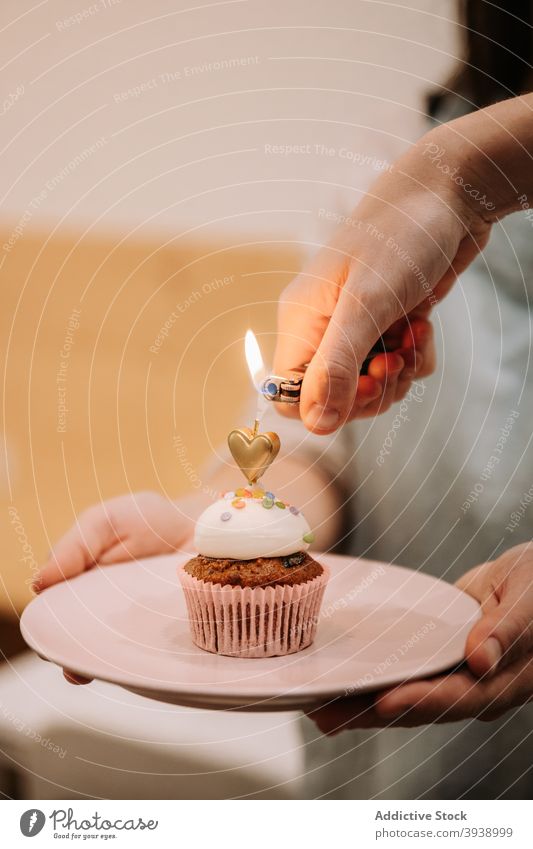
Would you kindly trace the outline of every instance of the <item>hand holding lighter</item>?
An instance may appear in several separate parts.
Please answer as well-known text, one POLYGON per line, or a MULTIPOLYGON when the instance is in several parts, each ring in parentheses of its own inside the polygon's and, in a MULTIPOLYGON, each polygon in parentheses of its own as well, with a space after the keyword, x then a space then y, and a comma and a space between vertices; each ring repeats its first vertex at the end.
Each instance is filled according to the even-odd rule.
MULTIPOLYGON (((271 375, 264 379, 260 387, 260 391, 265 399, 278 403, 299 404, 302 384, 309 362, 290 370, 285 377, 271 375)), ((369 354, 365 359, 360 370, 360 375, 366 375, 368 371, 368 367, 373 358, 378 354, 386 352, 389 350, 381 338, 372 349, 369 354)))

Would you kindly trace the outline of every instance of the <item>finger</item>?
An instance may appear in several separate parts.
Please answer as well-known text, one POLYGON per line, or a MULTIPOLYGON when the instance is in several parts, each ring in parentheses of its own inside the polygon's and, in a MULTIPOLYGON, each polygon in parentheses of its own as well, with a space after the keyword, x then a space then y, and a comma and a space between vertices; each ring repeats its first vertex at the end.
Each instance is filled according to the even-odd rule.
POLYGON ((387 720, 395 725, 411 727, 415 725, 456 721, 472 717, 483 719, 495 718, 514 706, 525 703, 531 697, 531 657, 516 662, 493 678, 478 679, 465 670, 431 680, 409 683, 386 693, 376 701, 375 712, 383 721, 387 720))
POLYGON ((413 727, 417 725, 456 721, 481 714, 491 701, 481 683, 475 679, 467 672, 459 672, 449 676, 444 676, 428 681, 415 682, 398 688, 377 701, 376 712, 382 719, 401 727, 413 727))
POLYGON ((402 347, 409 348, 414 348, 421 351, 429 339, 433 334, 433 326, 430 320, 418 317, 416 318, 410 318, 404 328, 401 341, 402 347))
POLYGON ((424 377, 432 374, 436 366, 436 353, 434 339, 434 329, 431 322, 422 318, 417 318, 411 320, 402 337, 402 347, 413 349, 419 354, 416 364, 416 377, 424 377))
POLYGON ((352 699, 341 699, 307 714, 317 723, 321 731, 329 736, 351 728, 394 727, 415 727, 423 724, 451 722, 473 717, 485 720, 497 718, 511 708, 531 699, 531 681, 533 660, 529 657, 520 660, 493 678, 479 680, 465 670, 430 680, 416 681, 396 687, 377 697, 359 697, 352 699))
POLYGON ((76 673, 72 671, 67 669, 63 669, 63 675, 66 681, 71 684, 76 685, 83 685, 91 683, 94 679, 81 676, 76 673))
POLYGON ((103 551, 111 546, 116 538, 113 528, 103 505, 97 505, 83 512, 71 528, 54 546, 47 561, 40 569, 35 579, 34 584, 36 591, 40 591, 60 581, 70 578, 81 573, 98 561, 103 551))
POLYGON ((139 550, 139 545, 137 544, 136 550, 134 553, 131 543, 129 545, 127 540, 117 542, 99 556, 98 561, 99 565, 109 565, 134 559, 143 556, 143 552, 139 550))
POLYGON ((397 352, 380 354, 373 358, 369 366, 368 371, 370 376, 379 381, 383 388, 380 407, 382 412, 386 411, 394 401, 396 396, 398 381, 405 367, 405 362, 402 356, 397 352))
POLYGON ((497 604, 485 609, 483 617, 474 625, 468 636, 466 646, 466 659, 471 670, 478 676, 494 674, 498 670, 533 650, 533 620, 531 613, 533 606, 533 591, 529 567, 523 570, 518 570, 507 578, 503 586, 502 593, 497 604))
MULTIPOLYGON (((108 565, 132 560, 153 555, 154 543, 152 536, 148 536, 137 538, 127 537, 116 542, 107 549, 99 556, 98 561, 99 565, 108 565)), ((159 555, 177 550, 174 541, 171 542, 158 535, 157 547, 159 555)))
POLYGON ((343 698, 325 705, 306 712, 307 716, 314 721, 321 732, 328 736, 333 736, 341 731, 356 728, 370 728, 382 723, 374 711, 374 695, 343 698))
POLYGON ((456 586, 464 592, 470 595, 480 603, 483 614, 491 612, 498 607, 499 601, 493 590, 493 584, 487 576, 487 569, 492 568, 492 563, 485 562, 471 569, 456 581, 456 586))
POLYGON ((275 412, 285 418, 296 419, 300 419, 299 404, 283 403, 274 403, 273 405, 275 408, 275 412))
MULTIPOLYGON (((354 407, 351 409, 363 408, 372 402, 380 398, 381 398, 383 390, 382 384, 377 380, 369 375, 362 375, 359 377, 354 407)), ((352 413, 350 413, 350 418, 352 417, 352 413)))
POLYGON ((383 388, 380 383, 367 375, 364 375, 359 377, 358 387, 355 400, 349 415, 349 420, 367 418, 376 414, 368 411, 370 411, 381 403, 383 388), (366 381, 371 381, 367 385, 366 381))
POLYGON ((396 352, 377 354, 371 361, 368 368, 368 374, 384 386, 389 381, 397 379, 404 369, 405 364, 404 360, 400 354, 396 352))
POLYGON ((389 291, 383 291, 386 285, 382 280, 365 279, 364 284, 360 280, 362 270, 358 269, 359 274, 344 285, 340 292, 337 304, 325 331, 317 352, 312 359, 303 382, 300 407, 301 416, 308 429, 322 433, 331 433, 347 418, 353 405, 356 394, 359 370, 366 356, 381 334, 397 319, 401 309, 400 301, 389 291))
POLYGON ((398 378, 394 399, 395 402, 401 401, 411 390, 413 381, 419 376, 422 369, 423 355, 414 349, 409 349, 403 348, 396 351, 402 358, 405 364, 404 368, 398 378))
POLYGON ((475 684, 475 679, 467 673, 461 672, 448 676, 441 676, 428 681, 417 681, 400 686, 382 695, 376 702, 376 712, 385 720, 394 721, 401 725, 403 718, 409 726, 415 720, 415 714, 417 723, 442 721, 445 715, 457 714, 460 710, 460 705, 464 710, 464 698, 475 684))
POLYGON ((422 354, 414 348, 407 348, 406 347, 395 349, 395 353, 401 357, 404 363, 404 366, 398 378, 398 383, 401 384, 411 383, 416 378, 417 374, 421 369, 423 358, 422 354))

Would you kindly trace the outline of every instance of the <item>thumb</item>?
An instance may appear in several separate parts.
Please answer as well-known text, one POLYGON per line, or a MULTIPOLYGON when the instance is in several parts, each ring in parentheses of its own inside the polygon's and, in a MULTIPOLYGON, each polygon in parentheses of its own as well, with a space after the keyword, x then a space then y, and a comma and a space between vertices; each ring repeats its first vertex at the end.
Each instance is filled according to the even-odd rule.
POLYGON ((275 372, 282 375, 287 371, 309 362, 319 346, 330 319, 335 309, 346 278, 348 258, 346 254, 331 247, 322 249, 307 268, 290 282, 280 295, 278 307, 277 334, 274 364, 275 372))
POLYGON ((514 580, 512 585, 504 587, 499 603, 487 612, 472 629, 466 642, 466 658, 469 667, 476 676, 490 675, 533 650, 533 595, 529 576, 523 576, 514 580))
POLYGON ((353 406, 357 389, 359 372, 364 360, 378 339, 404 312, 399 300, 379 279, 374 285, 365 283, 364 291, 356 288, 353 282, 348 281, 340 292, 337 304, 329 321, 319 346, 308 367, 302 386, 300 413, 305 424, 311 430, 326 433, 333 431, 348 418, 353 406))

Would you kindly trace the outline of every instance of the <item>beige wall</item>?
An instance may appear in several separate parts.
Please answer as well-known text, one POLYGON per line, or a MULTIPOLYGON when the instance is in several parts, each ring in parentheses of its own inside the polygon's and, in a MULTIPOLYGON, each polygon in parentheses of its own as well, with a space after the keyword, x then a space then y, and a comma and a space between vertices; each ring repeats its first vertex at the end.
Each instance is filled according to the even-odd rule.
POLYGON ((85 149, 100 144, 71 174, 55 183, 32 216, 76 229, 81 224, 102 229, 144 227, 174 235, 192 227, 218 235, 220 231, 315 239, 325 231, 318 209, 352 205, 375 173, 380 161, 392 159, 422 128, 421 103, 424 92, 448 70, 456 50, 452 0, 413 0, 409 3, 381 0, 211 0, 62 0, 38 5, 31 0, 3 0, 0 10, 3 97, 24 87, 24 92, 3 117, 2 215, 17 220, 69 163, 85 149), (311 145, 311 153, 282 155, 272 152, 272 145, 311 145), (331 155, 314 150, 317 144, 333 151, 331 155), (78 24, 68 17, 87 14, 78 24))

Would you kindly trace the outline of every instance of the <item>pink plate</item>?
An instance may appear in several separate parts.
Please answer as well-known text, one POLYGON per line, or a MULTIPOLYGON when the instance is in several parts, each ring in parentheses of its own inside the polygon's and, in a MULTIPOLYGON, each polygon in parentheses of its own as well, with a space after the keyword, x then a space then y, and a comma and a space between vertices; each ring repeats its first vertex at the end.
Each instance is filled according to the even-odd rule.
POLYGON ((478 603, 447 583, 410 569, 347 557, 320 555, 316 558, 328 564, 331 572, 314 644, 300 653, 279 658, 251 659, 225 657, 204 652, 191 642, 184 599, 176 574, 177 564, 187 559, 182 555, 171 555, 96 569, 46 590, 26 607, 20 623, 24 639, 42 657, 87 677, 109 681, 146 697, 174 704, 210 708, 265 711, 304 708, 348 694, 377 690, 406 680, 436 674, 463 661, 466 636, 480 614, 478 603))

